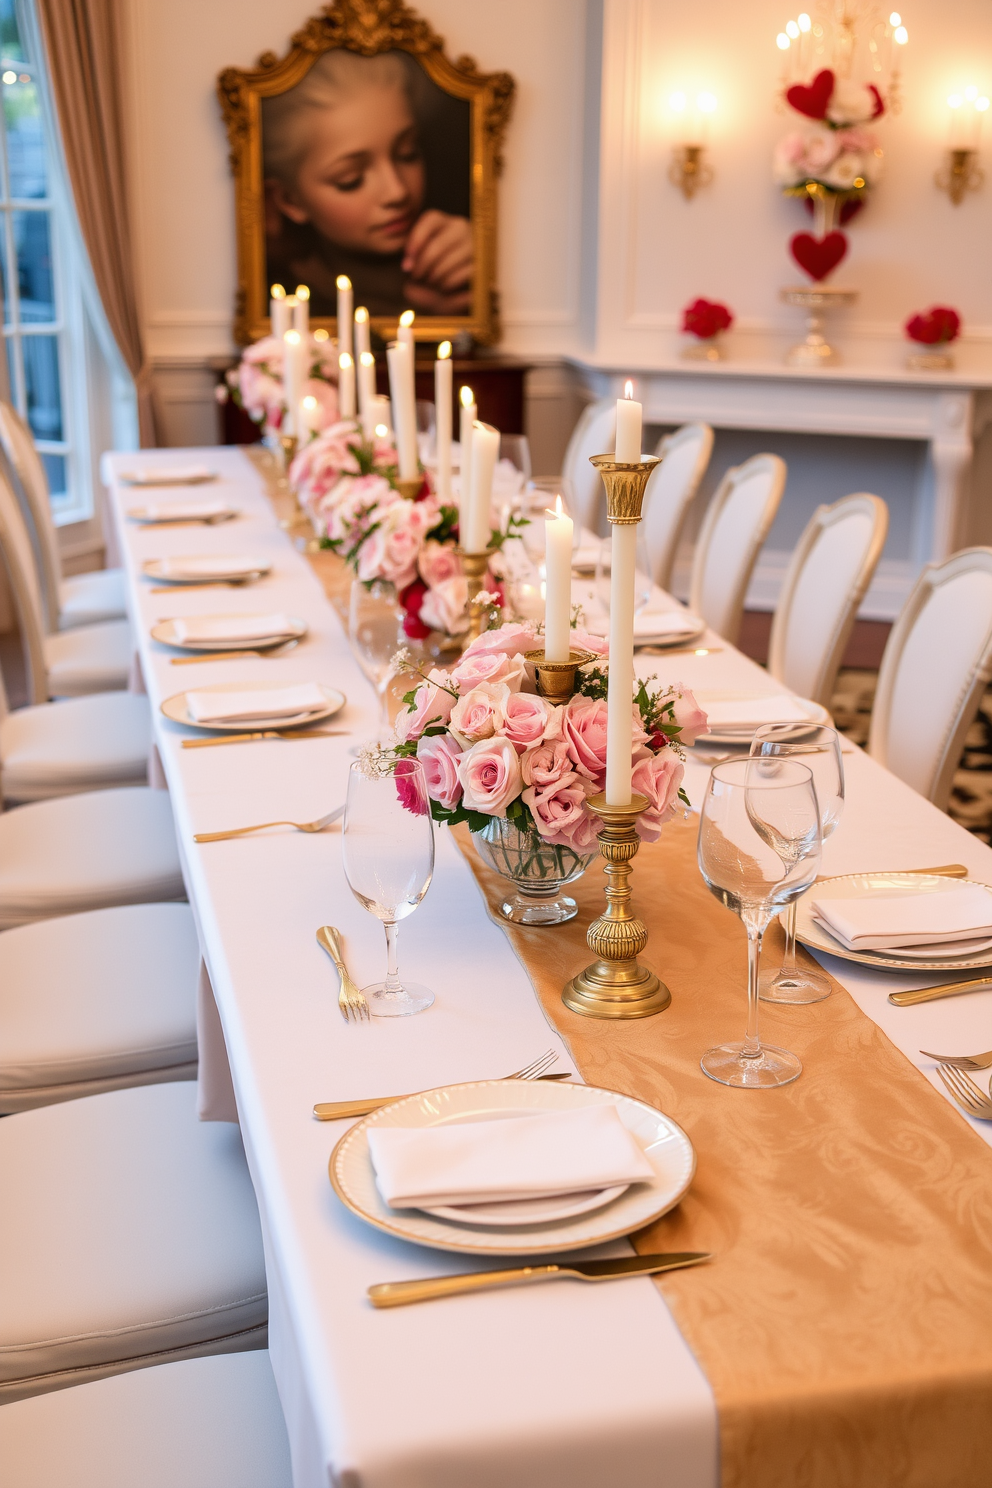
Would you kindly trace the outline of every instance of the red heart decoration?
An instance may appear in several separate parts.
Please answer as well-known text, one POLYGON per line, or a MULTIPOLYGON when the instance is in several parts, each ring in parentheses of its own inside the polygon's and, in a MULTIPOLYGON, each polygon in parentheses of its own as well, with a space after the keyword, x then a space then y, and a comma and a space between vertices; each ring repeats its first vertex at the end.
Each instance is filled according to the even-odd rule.
POLYGON ((846 255, 848 245, 846 237, 842 232, 834 230, 821 239, 815 238, 812 234, 804 232, 795 234, 790 241, 790 252, 797 263, 813 280, 819 282, 826 278, 846 255))
POLYGON ((824 119, 834 89, 835 81, 834 73, 829 69, 824 69, 817 74, 810 85, 794 85, 787 90, 786 99, 795 110, 807 117, 816 120, 824 119))

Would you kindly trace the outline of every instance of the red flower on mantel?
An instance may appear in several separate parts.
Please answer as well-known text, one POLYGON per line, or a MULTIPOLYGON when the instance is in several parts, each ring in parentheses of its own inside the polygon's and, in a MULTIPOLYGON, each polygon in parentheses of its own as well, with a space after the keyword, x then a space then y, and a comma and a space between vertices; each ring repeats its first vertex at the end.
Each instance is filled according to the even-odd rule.
POLYGON ((733 314, 726 306, 718 302, 711 302, 703 298, 698 298, 684 309, 682 329, 684 333, 691 334, 700 339, 710 339, 721 331, 729 329, 733 322, 733 314))
POLYGON ((918 343, 926 345, 943 345, 955 340, 959 336, 961 327, 961 318, 955 310, 949 307, 934 306, 928 312, 915 314, 905 323, 905 331, 908 338, 918 343))

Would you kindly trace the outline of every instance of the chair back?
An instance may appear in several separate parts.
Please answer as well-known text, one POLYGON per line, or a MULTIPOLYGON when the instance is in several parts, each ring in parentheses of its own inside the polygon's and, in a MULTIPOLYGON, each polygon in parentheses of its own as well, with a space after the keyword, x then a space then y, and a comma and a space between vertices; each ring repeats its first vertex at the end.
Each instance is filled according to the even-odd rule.
POLYGON ((710 501, 696 545, 690 588, 690 608, 733 645, 737 641, 747 589, 757 557, 773 522, 785 488, 787 469, 784 460, 773 454, 763 452, 727 472, 710 501))
POLYGON ((612 452, 615 448, 616 428, 616 404, 614 398, 598 400, 586 408, 573 431, 566 450, 561 473, 570 483, 574 519, 585 528, 596 532, 604 491, 601 475, 589 462, 590 456, 612 452))
POLYGON ((38 454, 30 428, 10 404, 0 400, 0 446, 12 467, 23 496, 22 504, 31 535, 42 578, 46 631, 53 634, 59 628, 60 594, 62 577, 61 560, 56 528, 52 516, 49 485, 43 462, 38 454))
POLYGON ((941 809, 945 811, 967 733, 992 673, 992 547, 976 547, 960 551, 942 563, 926 565, 891 631, 881 663, 868 744, 869 754, 941 809))
POLYGON ((860 492, 815 510, 790 560, 771 629, 768 666, 771 673, 796 694, 829 707, 836 676, 861 603, 879 561, 888 530, 888 508, 878 496, 860 492))
POLYGON ((714 439, 713 430, 706 424, 691 422, 659 440, 655 453, 663 460, 648 480, 643 509, 643 532, 653 582, 665 590, 670 590, 672 571, 686 516, 710 460, 714 439))
POLYGON ((29 703, 36 704, 47 701, 48 693, 44 640, 46 632, 44 616, 44 602, 29 529, 5 468, 0 465, 0 554, 8 576, 17 614, 28 675, 29 703))

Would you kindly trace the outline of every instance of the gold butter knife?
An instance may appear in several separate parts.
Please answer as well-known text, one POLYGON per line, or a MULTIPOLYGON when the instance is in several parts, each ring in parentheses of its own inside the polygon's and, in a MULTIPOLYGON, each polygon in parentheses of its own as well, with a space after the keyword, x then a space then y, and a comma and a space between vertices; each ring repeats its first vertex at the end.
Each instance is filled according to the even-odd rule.
POLYGON ((888 995, 888 1001, 893 1005, 903 1007, 992 988, 992 976, 986 975, 911 991, 894 992, 888 995))
POLYGON ((368 1296, 376 1308, 387 1308, 459 1294, 556 1279, 577 1279, 585 1281, 600 1281, 651 1274, 698 1265, 711 1259, 711 1253, 683 1252, 566 1263, 553 1263, 411 1281, 377 1284, 368 1288, 368 1296))
POLYGON ((349 730, 311 729, 302 730, 269 730, 246 733, 236 733, 204 739, 183 739, 180 746, 185 749, 215 747, 223 745, 273 739, 290 740, 320 737, 337 737, 349 735, 349 730))
MULTIPOLYGON (((327 1121, 349 1119, 362 1117, 386 1106, 409 1097, 400 1095, 379 1098, 366 1098, 348 1101, 316 1103, 313 1107, 313 1114, 318 1121, 327 1121)), ((558 1081, 572 1078, 572 1071, 564 1071, 535 1077, 537 1081, 558 1081)))

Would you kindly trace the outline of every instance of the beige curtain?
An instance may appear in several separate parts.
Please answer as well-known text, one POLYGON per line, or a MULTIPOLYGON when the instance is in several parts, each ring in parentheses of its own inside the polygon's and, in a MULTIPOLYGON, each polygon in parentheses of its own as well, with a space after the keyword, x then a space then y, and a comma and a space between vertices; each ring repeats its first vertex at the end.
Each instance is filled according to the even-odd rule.
POLYGON ((141 443, 146 447, 157 443, 150 367, 144 355, 138 311, 131 234, 128 215, 121 78, 123 70, 121 27, 118 0, 36 0, 70 182, 84 240, 108 323, 136 385, 141 443))

